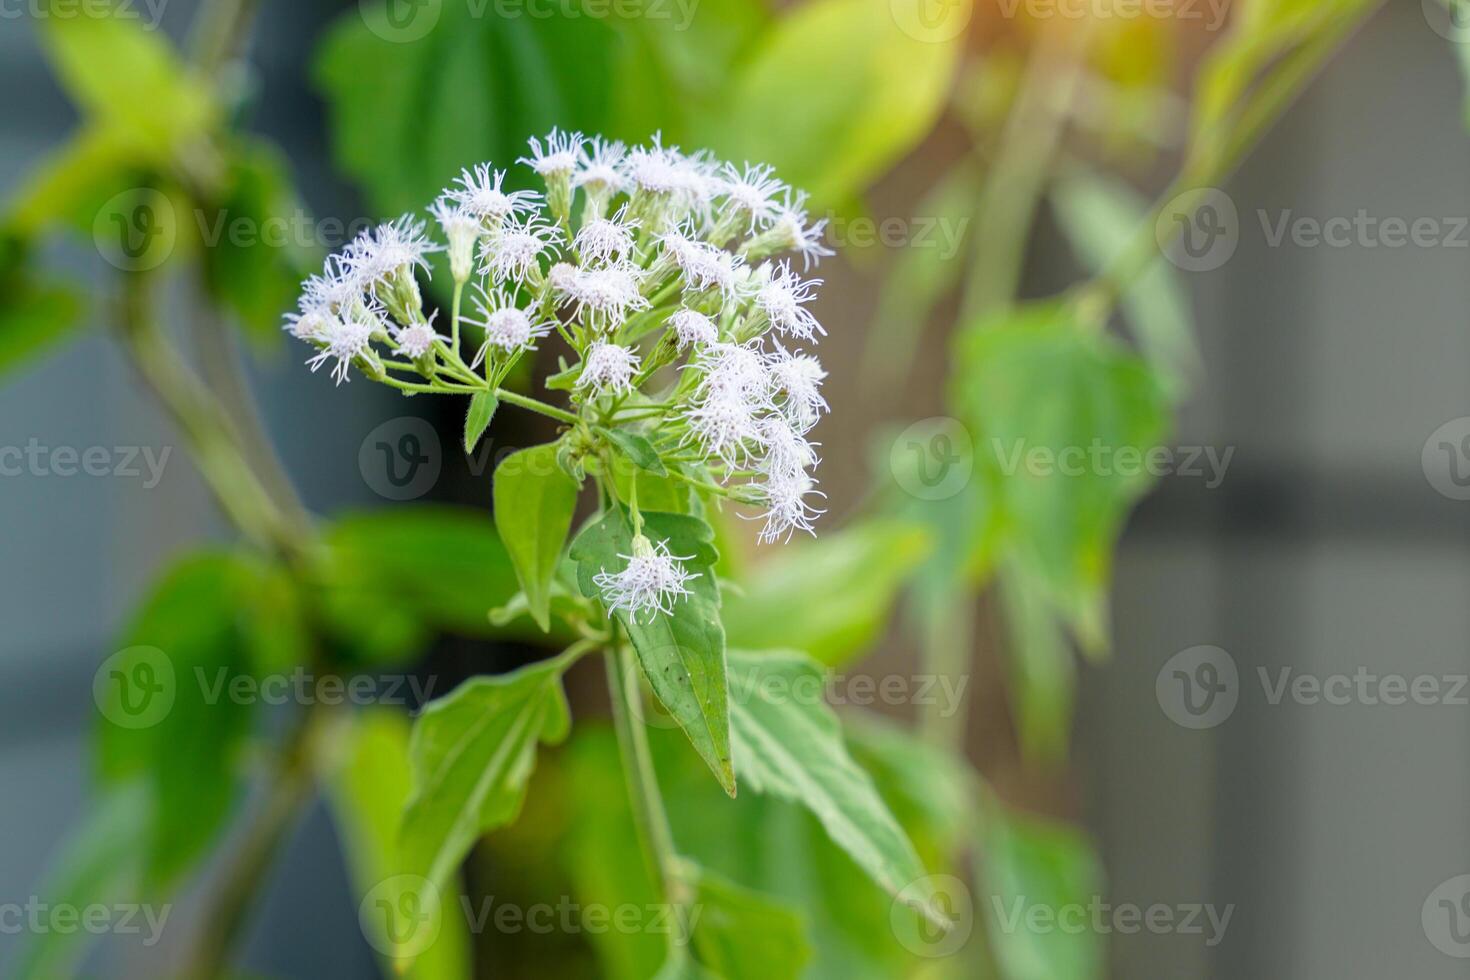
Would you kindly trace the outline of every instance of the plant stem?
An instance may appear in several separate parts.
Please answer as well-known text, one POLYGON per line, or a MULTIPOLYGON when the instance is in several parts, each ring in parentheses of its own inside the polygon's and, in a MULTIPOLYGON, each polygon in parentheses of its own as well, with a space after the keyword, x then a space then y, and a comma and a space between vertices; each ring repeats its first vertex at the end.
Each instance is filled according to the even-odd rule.
MULTIPOLYGON (((604 656, 615 728, 634 821, 650 869, 660 885, 664 900, 671 907, 687 904, 688 890, 659 788, 637 699, 640 695, 636 684, 637 670, 630 647, 615 642, 604 656)), ((674 928, 670 935, 670 946, 683 946, 689 938, 682 933, 683 919, 676 908, 671 908, 674 928)))
POLYGON ((494 394, 499 401, 521 407, 573 425, 579 425, 582 421, 579 416, 547 404, 535 399, 501 388, 496 388, 494 394))
POLYGON ((212 891, 213 898, 204 913, 195 949, 181 976, 185 980, 215 980, 226 973, 228 955, 238 939, 253 900, 313 786, 311 759, 318 724, 316 711, 308 709, 279 750, 276 773, 261 806, 212 891))

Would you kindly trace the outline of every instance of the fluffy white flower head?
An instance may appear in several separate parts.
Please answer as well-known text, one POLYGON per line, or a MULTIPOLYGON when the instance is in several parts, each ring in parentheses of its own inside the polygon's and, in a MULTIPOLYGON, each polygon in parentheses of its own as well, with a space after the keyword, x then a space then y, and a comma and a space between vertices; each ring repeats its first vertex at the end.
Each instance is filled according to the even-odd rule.
POLYGON ((639 358, 630 350, 611 343, 594 342, 590 345, 585 358, 583 370, 576 383, 577 388, 589 390, 597 394, 612 392, 632 392, 632 379, 639 368, 639 358))
POLYGON ((633 539, 632 555, 617 555, 627 563, 620 571, 612 572, 605 569, 593 576, 593 581, 601 593, 610 614, 620 610, 625 612, 636 622, 641 614, 650 622, 658 614, 671 615, 676 601, 690 594, 687 583, 700 577, 700 573, 689 573, 682 564, 693 556, 675 556, 670 553, 667 541, 655 543, 640 534, 633 539))
POLYGON ((825 331, 804 304, 815 298, 815 287, 821 284, 821 280, 803 280, 791 270, 788 261, 768 271, 768 279, 758 287, 755 297, 756 305, 771 323, 772 327, 781 333, 804 340, 812 340, 817 333, 825 335, 825 331))
POLYGON ((602 263, 623 258, 634 249, 634 234, 639 222, 627 218, 625 206, 617 214, 610 218, 595 217, 585 222, 575 236, 574 249, 583 263, 602 263))
POLYGON ((669 323, 674 331, 678 345, 681 349, 694 345, 703 345, 715 343, 718 338, 718 329, 712 320, 705 314, 686 308, 678 311, 670 316, 669 323))
POLYGON ((507 172, 494 170, 488 162, 474 166, 473 170, 465 169, 455 183, 461 186, 446 191, 445 196, 490 226, 495 227, 516 213, 533 213, 539 205, 540 194, 529 190, 505 191, 502 185, 507 172))
POLYGON ((541 257, 546 254, 556 255, 560 235, 560 231, 537 216, 522 220, 508 222, 503 228, 486 239, 481 248, 482 273, 488 275, 501 284, 511 280, 524 280, 532 275, 533 270, 539 273, 541 257))
POLYGON ((568 133, 554 128, 547 137, 544 148, 539 138, 531 137, 528 142, 533 156, 519 158, 517 162, 528 165, 540 176, 570 176, 578 166, 585 140, 579 132, 568 133))

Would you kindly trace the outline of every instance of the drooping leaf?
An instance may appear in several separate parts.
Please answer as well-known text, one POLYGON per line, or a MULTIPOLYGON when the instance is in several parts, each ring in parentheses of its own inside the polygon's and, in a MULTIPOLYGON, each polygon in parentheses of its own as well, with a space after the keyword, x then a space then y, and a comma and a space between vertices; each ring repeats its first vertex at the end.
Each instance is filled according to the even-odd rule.
POLYGON ((993 914, 989 918, 990 940, 1004 980, 1052 980, 1059 977, 1093 980, 1105 976, 1104 942, 1092 929, 1028 928, 1027 913, 1033 906, 1055 911, 1070 907, 1087 907, 1102 890, 1101 865, 1092 845, 1076 829, 994 806, 984 826, 977 854, 979 878, 989 899, 981 904, 993 914))
MULTIPOLYGON (((1194 340, 1189 296, 1173 270, 1160 255, 1121 297, 1128 319, 1144 351, 1174 402, 1188 394, 1190 381, 1200 370, 1200 355, 1194 340)), ((1148 202, 1127 186, 1098 174, 1078 171, 1056 184, 1051 197, 1062 227, 1085 266, 1094 273, 1103 272, 1111 260, 1125 250, 1145 220, 1148 202)))
POLYGON ((782 647, 800 649, 830 666, 853 660, 874 642, 888 620, 888 612, 907 576, 915 570, 930 550, 931 542, 922 529, 909 522, 886 520, 858 524, 814 541, 786 546, 757 568, 741 593, 733 593, 727 598, 724 619, 731 645, 751 649, 782 647))
POLYGON ((471 397, 466 417, 463 441, 466 454, 472 454, 493 418, 498 406, 498 400, 492 391, 478 392, 471 397))
MULTIPOLYGON (((375 708, 357 713, 341 736, 324 776, 328 789, 327 796, 358 902, 363 901, 400 872, 403 866, 399 851, 399 824, 411 792, 409 747, 410 725, 405 715, 388 708, 375 708)), ((422 948, 402 975, 413 980, 462 980, 471 974, 471 946, 466 919, 460 912, 458 883, 452 878, 428 912, 434 918, 417 923, 407 935, 416 936, 421 929, 433 939, 411 944, 422 948)), ((369 914, 362 916, 363 927, 379 927, 370 944, 384 955, 384 967, 405 966, 390 954, 396 945, 380 917, 369 914)))
MULTIPOLYGON (((749 653, 731 650, 730 657, 733 690, 732 725, 738 775, 751 789, 806 806, 824 826, 832 839, 889 894, 908 898, 908 890, 926 875, 914 847, 874 787, 872 780, 848 755, 836 715, 823 699, 823 669, 804 655, 786 652, 749 653)), ((920 899, 913 905, 941 928, 949 924, 938 911, 920 899)))
MULTIPOLYGON (((115 128, 115 135, 128 138, 139 148, 155 147, 154 152, 173 151, 211 127, 219 114, 209 85, 194 75, 171 48, 164 32, 144 30, 139 20, 113 15, 77 16, 75 10, 39 18, 42 45, 60 82, 71 98, 86 114, 115 128)), ((65 6, 65 0, 51 0, 52 5, 65 6)))
POLYGON ((418 505, 347 515, 325 529, 326 554, 323 565, 324 613, 333 630, 347 639, 349 652, 369 660, 405 659, 413 655, 436 629, 476 636, 492 635, 489 610, 505 605, 517 591, 516 573, 488 515, 474 510, 436 505, 418 505))
POLYGON ((564 739, 571 725, 560 679, 569 661, 559 657, 517 670, 509 675, 471 679, 444 698, 431 702, 415 722, 410 747, 414 791, 404 814, 400 840, 403 872, 425 878, 442 890, 479 835, 516 819, 540 742, 554 744, 564 739))
POLYGON ((977 477, 988 480, 993 491, 1004 551, 1029 567, 1057 610, 1068 619, 1087 649, 1101 649, 1106 641, 1102 628, 1103 595, 1110 577, 1113 546, 1129 507, 1150 485, 1149 454, 1158 450, 1168 428, 1168 399, 1149 365, 1107 337, 1079 327, 1067 306, 1039 303, 968 326, 955 343, 956 371, 950 399, 972 433, 975 444, 977 477))
POLYGON ((699 118, 697 140, 726 158, 759 160, 773 165, 781 178, 808 190, 826 206, 844 202, 913 148, 930 131, 944 104, 960 49, 960 33, 944 30, 950 20, 968 16, 968 6, 950 5, 933 34, 903 28, 901 16, 913 16, 916 5, 900 0, 816 0, 789 8, 762 37, 740 68, 732 85, 728 111, 699 118))
POLYGON ((144 863, 149 889, 166 887, 202 855, 230 816, 237 794, 240 756, 251 725, 252 703, 229 695, 231 681, 250 672, 247 633, 253 612, 250 599, 257 581, 255 568, 228 553, 190 556, 172 568, 153 588, 126 632, 122 649, 103 664, 93 687, 101 713, 97 734, 101 774, 109 786, 141 778, 148 788, 149 810, 144 863))
POLYGON ((21 269, 11 274, 0 275, 0 375, 18 368, 28 360, 50 347, 63 341, 80 322, 81 302, 74 291, 62 286, 41 284, 30 280, 21 269))
POLYGON ((549 629, 549 610, 551 586, 574 517, 579 487, 556 463, 557 444, 551 443, 520 451, 508 456, 496 469, 493 488, 495 523, 527 598, 531 614, 543 630, 549 629))
MULTIPOLYGON (((85 908, 96 905, 118 906, 135 896, 150 809, 147 791, 140 781, 122 784, 105 792, 67 841, 39 893, 53 907, 85 908)), ((77 966, 94 935, 86 930, 47 929, 34 932, 16 971, 17 980, 49 980, 54 977, 76 975, 77 966)))
POLYGON ((730 980, 798 980, 811 955, 801 915, 797 910, 750 889, 738 885, 707 869, 699 869, 696 874, 694 903, 700 914, 692 937, 700 963, 718 976, 730 980))
MULTIPOLYGON (((644 616, 642 623, 619 609, 617 619, 631 641, 654 694, 687 735, 729 795, 735 795, 735 774, 730 755, 730 713, 725 657, 725 634, 720 619, 720 594, 713 567, 718 558, 712 543, 713 532, 703 520, 685 515, 645 511, 643 533, 653 542, 666 542, 671 554, 681 557, 686 570, 699 576, 688 582, 690 594, 676 599, 671 615, 644 616)), ((623 556, 633 554, 633 535, 629 514, 618 506, 587 527, 575 539, 570 556, 577 562, 579 587, 588 598, 601 598, 593 577, 602 572, 617 572, 627 563, 623 556)))

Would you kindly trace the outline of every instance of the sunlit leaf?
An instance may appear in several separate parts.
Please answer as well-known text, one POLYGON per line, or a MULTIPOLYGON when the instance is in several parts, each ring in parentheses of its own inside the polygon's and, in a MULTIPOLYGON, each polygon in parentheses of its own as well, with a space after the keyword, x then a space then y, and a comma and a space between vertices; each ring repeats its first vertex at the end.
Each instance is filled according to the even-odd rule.
MULTIPOLYGON (((699 576, 687 582, 691 594, 677 598, 669 615, 643 616, 641 622, 619 609, 616 618, 631 640, 650 686, 729 794, 735 795, 735 777, 730 748, 730 712, 725 656, 725 634, 720 621, 720 594, 713 569, 717 556, 711 542, 714 534, 705 522, 687 515, 645 512, 643 534, 653 542, 666 542, 670 553, 681 557, 686 570, 699 576)), ((633 550, 633 533, 628 513, 620 507, 611 509, 579 534, 570 552, 578 567, 578 580, 582 593, 590 598, 601 597, 593 576, 622 569, 633 550)))

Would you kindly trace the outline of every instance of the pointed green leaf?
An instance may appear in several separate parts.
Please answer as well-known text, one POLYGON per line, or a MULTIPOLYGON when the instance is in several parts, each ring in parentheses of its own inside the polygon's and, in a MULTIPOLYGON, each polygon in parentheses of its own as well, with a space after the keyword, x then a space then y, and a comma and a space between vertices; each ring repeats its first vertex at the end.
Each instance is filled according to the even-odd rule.
MULTIPOLYGON (((327 795, 355 892, 355 901, 360 901, 401 871, 398 827, 410 795, 411 776, 409 756, 410 726, 407 717, 399 711, 378 706, 355 714, 337 746, 332 765, 326 775, 327 795)), ((401 975, 408 980, 459 980, 470 975, 471 945, 466 918, 459 914, 457 882, 430 911, 439 921, 423 923, 410 934, 416 935, 421 928, 434 936, 401 975)), ((385 968, 402 964, 386 953, 395 945, 386 932, 374 936, 373 947, 384 952, 385 968)), ((363 928, 381 926, 383 920, 372 915, 362 918, 363 928)))
MULTIPOLYGON (((739 777, 756 791, 803 805, 819 819, 830 837, 888 893, 909 900, 911 887, 926 873, 914 847, 875 788, 872 779, 852 760, 843 742, 838 718, 823 699, 824 675, 821 667, 803 654, 783 651, 754 653, 731 651, 730 660, 733 691, 732 728, 739 777)), ((949 924, 943 915, 924 901, 916 900, 911 904, 942 928, 949 924)))
POLYGON ((612 429, 599 427, 598 432, 608 438, 632 462, 638 467, 660 476, 666 475, 667 471, 661 459, 651 443, 646 437, 625 429, 612 429))
POLYGON ((74 291, 63 287, 30 282, 19 273, 16 278, 0 277, 5 292, 0 297, 0 374, 24 364, 30 357, 59 342, 72 332, 80 318, 81 304, 74 291))
POLYGON ((537 742, 556 743, 566 737, 571 721, 560 682, 568 661, 556 657, 503 676, 474 678, 446 697, 432 702, 415 721, 410 746, 414 793, 405 810, 400 841, 403 872, 421 876, 443 889, 479 835, 513 821, 520 808, 535 761, 537 742))
POLYGON ((493 417, 498 405, 498 400, 492 391, 478 392, 471 397, 467 413, 463 440, 466 453, 473 453, 493 417))
POLYGON ((579 487, 557 464, 557 444, 546 444, 512 454, 496 468, 493 490, 495 523, 511 559, 534 618, 543 630, 549 630, 550 586, 572 524, 579 487))
POLYGON ((699 913, 693 941, 700 962, 715 974, 727 980, 798 980, 812 952, 806 938, 803 917, 797 910, 758 892, 740 886, 708 870, 698 869, 694 907, 699 913))
MULTIPOLYGON (((639 623, 621 611, 616 616, 629 636, 653 692, 684 731, 728 794, 735 794, 735 774, 730 755, 730 714, 725 657, 725 636, 719 615, 720 595, 713 568, 718 556, 712 544, 713 532, 703 520, 687 515, 645 512, 643 533, 654 542, 666 541, 670 552, 684 559, 685 568, 699 575, 688 583, 691 594, 675 601, 672 615, 658 615, 639 623)), ((579 586, 586 597, 601 597, 593 579, 599 572, 622 569, 632 551, 632 530, 627 512, 618 506, 581 531, 570 552, 577 564, 579 586)))

